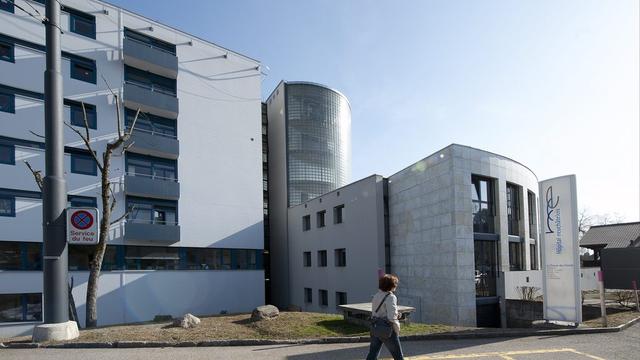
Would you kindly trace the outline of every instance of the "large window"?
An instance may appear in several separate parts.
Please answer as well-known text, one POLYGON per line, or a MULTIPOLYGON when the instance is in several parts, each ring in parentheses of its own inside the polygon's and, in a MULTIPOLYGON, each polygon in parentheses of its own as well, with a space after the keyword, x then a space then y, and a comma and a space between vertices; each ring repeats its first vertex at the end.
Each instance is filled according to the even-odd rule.
MULTIPOLYGON (((177 127, 176 120, 166 118, 146 113, 140 112, 136 121, 134 129, 134 132, 141 132, 172 138, 177 138, 177 127)), ((130 129, 135 118, 136 112, 135 110, 125 109, 125 120, 127 129, 130 129)))
POLYGON ((127 197, 127 207, 130 211, 127 222, 141 223, 163 225, 178 225, 177 208, 177 201, 160 200, 134 197, 127 197))
POLYGON ((129 39, 146 46, 164 51, 174 55, 176 54, 176 45, 157 39, 127 28, 125 28, 124 33, 125 38, 129 39))
MULTIPOLYGON (((89 271, 95 252, 95 247, 78 245, 69 245, 68 262, 68 269, 71 271, 89 271)), ((125 270, 124 258, 122 254, 124 247, 122 246, 108 246, 105 251, 102 264, 101 270, 105 271, 118 270, 125 270)), ((133 269, 137 269, 136 265, 133 269)))
POLYGON ((494 203, 494 180, 473 175, 472 178, 472 188, 471 186, 473 209, 473 218, 474 232, 481 233, 494 233, 494 218, 495 214, 494 203))
POLYGON ((312 293, 312 289, 310 288, 304 288, 304 295, 305 303, 312 303, 313 298, 312 293))
POLYGON ((0 0, 0 10, 3 10, 9 12, 14 13, 14 7, 13 0, 0 0))
POLYGON ((328 291, 323 289, 319 289, 319 302, 321 306, 328 306, 328 291))
POLYGON ((18 242, 0 242, 0 270, 34 270, 38 271, 42 270, 42 243, 18 242))
POLYGON ((347 262, 346 259, 346 249, 335 249, 335 259, 334 259, 336 268, 337 267, 345 267, 347 262))
POLYGON ((15 94, 5 90, 0 89, 0 112, 16 113, 15 112, 15 94))
POLYGON ((171 160, 149 156, 142 155, 131 153, 126 153, 126 170, 128 175, 146 177, 160 180, 177 181, 177 165, 176 160, 171 160))
POLYGON ((520 195, 521 191, 519 186, 512 184, 507 183, 506 191, 507 205, 508 235, 520 236, 520 220, 521 216, 520 209, 520 200, 521 196, 520 195))
POLYGON ((94 39, 96 38, 96 25, 95 16, 86 13, 64 6, 63 10, 69 13, 69 19, 70 21, 69 28, 71 32, 88 37, 94 39))
POLYGON ((537 249, 536 244, 530 244, 530 258, 531 270, 537 270, 538 268, 538 264, 537 249))
POLYGON ((15 62, 14 50, 15 48, 14 44, 8 42, 2 41, 0 41, 0 60, 10 62, 15 62))
POLYGON ((322 251, 318 251, 318 266, 321 267, 326 267, 327 265, 327 251, 325 250, 320 250, 322 251))
POLYGON ((176 97, 176 80, 168 78, 155 74, 141 70, 125 65, 125 82, 142 87, 155 92, 159 92, 176 97))
POLYGON ((311 261, 312 255, 311 257, 311 252, 304 252, 303 255, 303 266, 306 267, 311 267, 311 261))
POLYGON ((302 217, 302 225, 303 231, 307 231, 311 229, 310 215, 306 215, 302 217))
POLYGON ((497 295, 496 282, 498 263, 497 241, 474 240, 475 264, 475 275, 476 297, 488 297, 497 295))
POLYGON ((509 263, 511 271, 518 271, 524 269, 523 252, 522 242, 509 242, 509 263))
POLYGON ((15 165, 15 147, 14 145, 4 144, 0 143, 0 164, 4 164, 15 165))
POLYGON ((533 239, 537 239, 537 225, 536 198, 535 194, 531 191, 527 191, 528 208, 529 226, 529 237, 533 239))
POLYGON ((333 213, 334 224, 339 224, 343 222, 343 219, 344 205, 339 205, 335 207, 334 208, 333 213))
POLYGON ((15 217, 15 197, 13 196, 0 194, 0 216, 9 217, 15 217))
POLYGON ((34 322, 42 320, 42 297, 41 293, 28 293, 24 294, 0 294, 0 323, 5 322, 34 322))
POLYGON ((320 228, 325 226, 325 217, 326 211, 322 210, 324 211, 317 212, 317 227, 320 228))
POLYGON ((347 293, 345 292, 336 292, 336 306, 340 305, 344 305, 347 304, 347 293))
POLYGON ((84 59, 73 57, 70 61, 70 78, 96 84, 96 64, 94 60, 84 59))
POLYGON ((74 152, 76 151, 70 153, 71 165, 71 172, 73 173, 87 175, 97 175, 97 166, 93 156, 86 152, 74 152))
POLYGON ((127 269, 148 270, 175 270, 179 269, 179 261, 178 248, 164 247, 145 247, 137 246, 135 247, 127 247, 125 253, 125 258, 127 266, 127 269))
POLYGON ((65 100, 64 102, 70 109, 70 124, 76 126, 85 128, 84 113, 86 112, 87 119, 87 123, 90 129, 97 129, 97 117, 96 106, 89 104, 84 103, 84 112, 81 103, 75 101, 65 100))

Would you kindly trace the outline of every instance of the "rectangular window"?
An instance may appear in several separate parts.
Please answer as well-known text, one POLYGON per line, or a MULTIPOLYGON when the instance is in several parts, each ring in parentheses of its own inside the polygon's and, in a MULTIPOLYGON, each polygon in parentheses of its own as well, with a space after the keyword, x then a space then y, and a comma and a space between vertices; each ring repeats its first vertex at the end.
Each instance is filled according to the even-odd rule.
MULTIPOLYGON (((170 119, 146 113, 140 112, 136 121, 134 129, 134 132, 142 132, 164 137, 175 138, 177 137, 177 124, 175 119, 170 119)), ((137 111, 126 108, 125 111, 125 121, 127 129, 130 129, 133 124, 137 111)))
POLYGON ((320 250, 322 251, 318 251, 318 266, 321 267, 326 267, 327 265, 327 251, 325 250, 320 250))
POLYGON ((84 114, 86 110, 87 122, 90 129, 97 129, 97 119, 96 106, 89 104, 84 104, 84 112, 82 107, 82 103, 77 102, 73 101, 65 100, 65 105, 69 106, 70 110, 70 124, 76 126, 85 128, 84 114))
POLYGON ((496 280, 497 277, 498 261, 497 241, 485 241, 475 240, 474 243, 475 277, 476 297, 488 297, 497 295, 496 280))
POLYGON ((304 293, 305 303, 312 303, 312 289, 310 288, 304 288, 304 293))
POLYGON ((325 217, 326 211, 319 211, 321 212, 317 212, 317 227, 320 228, 325 226, 325 217))
POLYGON ((14 63, 15 61, 15 56, 14 52, 15 46, 14 44, 2 41, 0 41, 0 60, 9 62, 14 63))
MULTIPOLYGON (((128 256, 128 260, 121 258, 123 260, 118 260, 118 250, 122 250, 121 253, 123 257, 127 257, 122 246, 107 246, 104 256, 101 270, 105 271, 120 270, 126 269, 126 264, 129 264, 131 269, 135 270, 142 269, 142 257, 138 257, 139 253, 129 252, 128 256)), ((90 269, 90 264, 93 259, 94 253, 94 248, 89 246, 79 246, 69 245, 68 263, 69 271, 86 271, 90 269)), ((145 265, 149 265, 148 261, 145 265)))
POLYGON ((319 289, 319 301, 321 306, 328 306, 328 291, 323 289, 319 289))
POLYGON ((0 216, 9 217, 15 217, 15 198, 14 196, 6 195, 0 195, 0 216))
POLYGON ((343 217, 344 205, 339 205, 335 207, 334 206, 333 214, 334 224, 339 224, 343 222, 343 217))
POLYGON ((15 146, 13 145, 4 144, 0 144, 0 164, 16 165, 15 164, 15 146))
POLYGON ((311 252, 304 252, 303 255, 303 266, 306 267, 311 267, 311 252))
POLYGON ((151 48, 157 49, 171 54, 176 55, 176 45, 157 39, 127 28, 124 28, 124 34, 125 38, 136 42, 151 48))
POLYGON ((0 90, 0 112, 16 113, 15 112, 15 94, 0 90))
POLYGON ((125 65, 125 82, 147 89, 154 92, 158 92, 172 96, 176 96, 176 79, 167 78, 159 75, 148 72, 125 65))
POLYGON ((179 261, 178 248, 164 247, 129 246, 125 247, 125 254, 126 268, 136 270, 175 270, 179 269, 179 261))
POLYGON ((521 242, 509 242, 509 262, 511 271, 518 271, 523 270, 523 250, 521 242))
POLYGON ((70 78, 96 84, 96 66, 95 61, 91 60, 78 59, 74 57, 70 61, 70 78))
POLYGON ((471 186, 473 209, 473 216, 474 232, 483 233, 494 233, 494 218, 495 214, 494 203, 494 192, 493 188, 494 184, 493 180, 473 175, 472 178, 472 188, 471 186))
POLYGON ((127 208, 130 212, 127 221, 138 223, 165 225, 173 226, 178 225, 177 210, 177 201, 162 200, 156 199, 141 198, 129 196, 127 199, 127 208))
POLYGON ((94 39, 96 38, 96 25, 95 16, 86 13, 64 6, 63 5, 63 10, 69 13, 69 17, 70 21, 69 28, 71 32, 88 37, 94 39))
POLYGON ((506 191, 507 205, 508 234, 518 236, 520 235, 520 202, 520 187, 516 185, 507 183, 506 191))
POLYGON ((0 10, 3 10, 12 13, 14 13, 14 5, 12 1, 13 0, 0 0, 0 10))
POLYGON ((347 304, 347 293, 345 292, 336 292, 336 306, 340 305, 344 305, 347 304))
POLYGON ((94 197, 90 197, 74 195, 68 195, 68 202, 69 206, 74 207, 97 207, 97 199, 94 197))
POLYGON ((90 154, 84 153, 74 153, 76 152, 70 154, 71 160, 71 172, 73 173, 87 175, 97 175, 97 166, 94 159, 90 154))
POLYGON ((173 181, 177 181, 177 161, 154 157, 130 153, 126 153, 126 171, 128 175, 135 176, 147 177, 158 180, 173 181))
POLYGON ((310 230, 311 226, 310 219, 310 215, 306 215, 302 217, 302 225, 303 231, 307 231, 310 230))
POLYGON ((0 294, 0 323, 5 322, 34 322, 42 320, 42 293, 27 293, 25 294, 0 294))
POLYGON ((0 270, 22 270, 22 265, 21 244, 16 242, 0 242, 0 270))
POLYGON ((537 222, 536 201, 536 197, 534 192, 528 191, 527 194, 528 205, 529 227, 529 237, 533 239, 537 239, 537 222))
POLYGON ((346 265, 346 249, 336 249, 335 252, 335 266, 340 267, 345 267, 346 265))
POLYGON ((534 244, 530 244, 530 256, 531 270, 538 270, 537 256, 536 245, 534 244))
POLYGON ((231 250, 229 249, 223 249, 222 252, 222 265, 221 269, 228 270, 230 270, 232 265, 232 257, 231 250))

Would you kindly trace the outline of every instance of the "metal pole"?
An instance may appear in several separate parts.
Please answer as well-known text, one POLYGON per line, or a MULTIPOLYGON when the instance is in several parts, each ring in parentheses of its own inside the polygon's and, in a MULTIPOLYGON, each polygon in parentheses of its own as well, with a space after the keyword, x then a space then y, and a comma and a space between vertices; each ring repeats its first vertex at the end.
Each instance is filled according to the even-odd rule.
POLYGON ((57 1, 50 0, 46 2, 46 68, 44 76, 45 112, 45 174, 43 188, 43 233, 44 253, 43 260, 44 320, 46 324, 69 322, 67 283, 68 263, 65 227, 66 189, 63 158, 64 154, 63 119, 63 94, 61 68, 61 54, 59 22, 60 16, 60 6, 57 1))

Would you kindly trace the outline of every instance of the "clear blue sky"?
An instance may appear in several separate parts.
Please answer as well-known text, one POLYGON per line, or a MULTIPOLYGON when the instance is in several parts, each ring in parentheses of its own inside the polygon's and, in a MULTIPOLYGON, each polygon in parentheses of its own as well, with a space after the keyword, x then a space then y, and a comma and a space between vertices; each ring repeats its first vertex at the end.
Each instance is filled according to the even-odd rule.
POLYGON ((353 181, 374 173, 387 176, 453 142, 472 146, 506 155, 527 165, 542 179, 573 173, 577 175, 579 206, 595 213, 618 213, 630 222, 640 218, 639 7, 637 0, 487 1, 483 0, 377 1, 277 1, 245 0, 213 1, 111 0, 116 4, 259 60, 271 69, 263 84, 263 97, 267 96, 281 79, 319 82, 338 89, 348 96, 352 105, 353 155, 353 181))

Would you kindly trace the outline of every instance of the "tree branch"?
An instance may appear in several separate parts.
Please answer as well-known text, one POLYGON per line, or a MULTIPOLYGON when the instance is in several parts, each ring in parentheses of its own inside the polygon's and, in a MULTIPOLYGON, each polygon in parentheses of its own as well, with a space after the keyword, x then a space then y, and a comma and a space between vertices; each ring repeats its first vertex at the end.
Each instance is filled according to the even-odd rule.
POLYGON ((111 222, 110 225, 112 225, 117 223, 123 220, 129 216, 135 208, 136 207, 132 207, 127 211, 123 214, 123 215, 116 219, 111 222))
POLYGON ((29 130, 30 133, 37 137, 43 138, 44 140, 45 136, 38 134, 33 131, 29 130))
POLYGON ((98 167, 101 172, 103 171, 103 167, 92 148, 88 138, 87 138, 78 130, 68 123, 65 122, 64 124, 73 131, 80 137, 91 154, 98 167))
POLYGON ((42 175, 40 170, 34 170, 28 161, 25 160, 24 162, 33 175, 37 185, 42 193, 43 190, 43 186, 44 187, 42 175))

